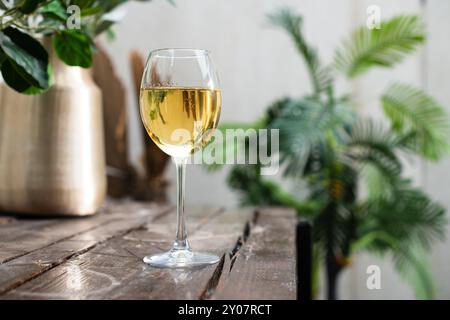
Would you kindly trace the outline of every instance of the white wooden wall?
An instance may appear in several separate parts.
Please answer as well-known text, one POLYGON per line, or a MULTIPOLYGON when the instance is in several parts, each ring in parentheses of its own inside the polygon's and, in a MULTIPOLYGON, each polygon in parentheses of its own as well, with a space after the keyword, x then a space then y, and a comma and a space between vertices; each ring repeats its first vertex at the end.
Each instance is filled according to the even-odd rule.
MULTIPOLYGON (((352 28, 366 21, 367 15, 366 10, 369 5, 379 5, 383 19, 401 13, 418 13, 426 20, 429 38, 423 50, 400 65, 395 70, 370 72, 367 76, 351 83, 339 82, 340 90, 351 92, 357 97, 358 105, 363 114, 380 116, 378 97, 390 81, 404 81, 425 88, 450 110, 450 0, 237 0, 177 0, 177 8, 173 8, 163 0, 155 0, 148 4, 131 3, 125 7, 127 14, 124 21, 116 29, 117 39, 107 46, 129 90, 131 136, 130 141, 132 146, 131 155, 137 165, 140 152, 139 121, 132 90, 128 59, 130 49, 138 49, 145 55, 152 49, 164 47, 197 47, 210 49, 220 76, 223 93, 223 106, 222 121, 251 121, 256 119, 273 100, 286 95, 299 96, 308 92, 309 84, 305 69, 289 39, 282 31, 270 27, 265 20, 265 14, 286 5, 304 15, 306 36, 319 49, 323 61, 330 61, 333 54, 333 49, 352 28)), ((414 298, 414 294, 393 271, 390 262, 364 254, 355 258, 354 262, 341 279, 341 297, 349 299, 414 298), (366 287, 366 267, 371 264, 378 264, 382 270, 382 290, 370 292, 366 287)), ((188 204, 237 205, 236 196, 227 189, 225 181, 226 172, 209 174, 197 166, 190 166, 188 173, 188 204)), ((450 209, 450 199, 448 195, 450 184, 450 159, 437 165, 426 164, 416 160, 408 164, 407 172, 414 180, 450 209)), ((450 277, 447 273, 450 265, 450 241, 435 246, 432 255, 432 267, 438 283, 438 298, 450 298, 450 277)), ((174 179, 173 169, 167 173, 174 179)))

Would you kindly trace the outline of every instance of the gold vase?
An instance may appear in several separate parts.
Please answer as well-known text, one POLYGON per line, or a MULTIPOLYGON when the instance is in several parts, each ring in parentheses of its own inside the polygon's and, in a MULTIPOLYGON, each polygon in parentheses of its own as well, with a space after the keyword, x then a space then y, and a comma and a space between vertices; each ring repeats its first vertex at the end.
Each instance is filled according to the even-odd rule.
MULTIPOLYGON (((105 154, 104 148, 101 92, 93 81, 89 70, 67 66, 58 59, 51 48, 49 54, 53 72, 53 85, 49 91, 41 95, 29 96, 17 93, 2 83, 0 87, 0 210, 13 213, 80 216, 94 214, 102 204, 106 194, 105 154)), ((52 47, 45 40, 46 48, 52 47)))

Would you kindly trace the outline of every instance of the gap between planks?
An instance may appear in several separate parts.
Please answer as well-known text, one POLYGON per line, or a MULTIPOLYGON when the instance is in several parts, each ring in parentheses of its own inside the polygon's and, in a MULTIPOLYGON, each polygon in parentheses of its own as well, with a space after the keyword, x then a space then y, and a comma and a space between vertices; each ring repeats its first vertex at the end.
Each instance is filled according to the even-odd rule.
MULTIPOLYGON (((4 287, 0 287, 0 297, 17 288, 49 271, 58 266, 76 257, 84 254, 92 250, 99 245, 100 245, 115 238, 124 236, 136 230, 142 229, 145 225, 149 223, 148 216, 139 216, 135 219, 141 220, 138 224, 114 234, 107 236, 100 240, 96 241, 84 248, 65 255, 44 266, 40 265, 41 268, 34 272, 31 272, 26 276, 4 287)), ((17 255, 4 261, 0 265, 0 267, 26 256, 43 250, 72 239, 95 230, 100 230, 116 222, 122 221, 123 217, 121 218, 115 218, 105 221, 103 219, 99 219, 98 223, 91 227, 59 239, 41 247, 29 251, 23 254, 17 255)), ((173 206, 167 206, 165 207, 161 207, 151 219, 152 222, 159 220, 173 210, 173 206)), ((106 215, 111 214, 107 212, 101 214, 106 215)), ((51 225, 58 225, 58 221, 57 223, 51 225)))
POLYGON ((249 220, 245 223, 242 234, 238 238, 234 246, 230 250, 230 251, 223 254, 219 262, 205 288, 199 297, 199 300, 207 300, 212 298, 220 282, 222 276, 224 272, 225 265, 229 266, 228 272, 232 271, 234 263, 242 247, 246 242, 250 235, 252 226, 256 225, 260 214, 259 210, 255 209, 252 214, 249 220))
MULTIPOLYGON (((169 209, 156 215, 151 220, 147 219, 139 225, 116 234, 112 237, 110 237, 89 247, 85 250, 79 250, 74 254, 67 255, 62 259, 55 261, 49 266, 45 268, 41 268, 39 272, 27 276, 25 280, 16 281, 14 285, 8 286, 7 290, 2 290, 3 297, 8 299, 11 295, 10 293, 16 292, 16 289, 27 287, 27 284, 35 282, 31 280, 47 279, 51 278, 54 273, 53 270, 69 262, 76 262, 78 257, 83 257, 94 251, 94 254, 98 254, 94 248, 100 247, 104 244, 109 244, 113 246, 114 239, 122 239, 135 233, 139 234, 140 232, 147 233, 147 227, 158 225, 166 225, 169 229, 175 226, 175 220, 172 221, 172 217, 169 218, 167 212, 175 213, 174 209, 169 209), (51 274, 50 277, 46 275, 51 274)), ((196 222, 192 229, 194 232, 224 212, 224 209, 206 209, 200 210, 193 210, 198 212, 209 213, 208 215, 194 215, 191 220, 196 222)), ((71 239, 81 240, 84 239, 75 236, 71 239)), ((143 264, 142 263, 141 257, 138 257, 139 265, 143 264)), ((175 233, 170 232, 170 239, 174 240, 171 238, 175 233)), ((130 250, 128 253, 133 254, 130 250)), ((109 255, 105 253, 99 253, 102 254, 109 255)), ((15 267, 15 265, 9 267, 15 267)))
POLYGON ((199 299, 262 300, 282 299, 295 300, 297 296, 296 259, 295 248, 295 227, 297 220, 295 211, 279 208, 262 208, 254 211, 252 219, 246 224, 242 234, 237 240, 235 246, 229 254, 223 257, 221 263, 217 266, 216 271, 199 299))
MULTIPOLYGON (((233 271, 237 263, 238 281, 240 272, 245 273, 253 270, 248 267, 243 268, 247 257, 245 257, 248 252, 248 246, 257 239, 262 236, 260 232, 261 226, 258 226, 261 214, 261 210, 247 210, 248 214, 243 211, 239 211, 242 215, 233 215, 218 219, 224 212, 223 208, 205 217, 200 217, 195 226, 191 231, 192 238, 197 238, 197 247, 207 248, 213 245, 206 240, 204 232, 211 229, 215 237, 210 239, 217 241, 225 241, 227 244, 222 252, 220 262, 212 268, 203 272, 197 273, 193 272, 194 283, 198 282, 198 289, 193 288, 187 289, 183 287, 192 299, 215 299, 231 293, 226 290, 229 280, 236 282, 236 276, 233 271), (228 226, 229 222, 233 222, 236 217, 243 221, 234 227, 228 226), (230 232, 232 237, 220 238, 229 232, 230 232), (199 238, 199 233, 203 233, 199 238), (235 228, 240 225, 239 229, 235 228), (255 229, 256 233, 252 234, 255 229)), ((157 282, 152 284, 154 288, 150 289, 147 287, 150 283, 141 277, 141 273, 138 278, 132 278, 131 282, 126 281, 114 290, 110 292, 105 292, 104 296, 92 296, 88 294, 85 298, 113 298, 123 299, 135 295, 138 299, 147 297, 160 298, 167 298, 170 294, 172 287, 165 287, 164 278, 153 278, 157 282), (147 294, 143 293, 139 295, 139 291, 144 291, 147 290, 147 294)), ((263 209, 263 225, 272 224, 272 219, 276 217, 279 222, 273 222, 283 227, 279 230, 284 230, 290 226, 294 225, 292 211, 288 214, 286 210, 269 210, 263 209)), ((43 298, 45 295, 33 295, 34 291, 39 288, 39 284, 43 284, 57 276, 59 271, 56 271, 38 275, 26 282, 29 282, 35 278, 42 276, 36 284, 31 286, 27 285, 22 291, 12 291, 13 295, 8 295, 7 298, 13 298, 30 297, 43 298), (42 278, 46 278, 45 282, 42 278)), ((124 241, 128 234, 131 238, 130 241, 137 241, 144 231, 139 231, 143 226, 138 226, 127 232, 115 235, 116 243, 111 239, 102 242, 108 242, 103 245, 113 246, 124 241)), ((102 249, 96 250, 92 248, 76 254, 79 258, 86 254, 90 257, 86 257, 77 262, 77 259, 73 260, 74 256, 66 259, 57 265, 53 266, 54 269, 70 262, 79 263, 80 267, 89 261, 92 255, 88 253, 94 251, 94 254, 110 254, 102 249)), ((295 274, 289 277, 288 281, 284 281, 283 285, 295 283, 295 274)), ((141 252, 137 255, 130 250, 128 253, 137 257, 136 264, 140 260, 141 252)), ((289 264, 289 267, 284 269, 290 272, 292 261, 286 258, 285 264, 289 264)), ((291 242, 291 238, 287 238, 286 246, 294 246, 291 242)), ((186 297, 185 293, 175 296, 175 298, 186 297)), ((283 288, 274 288, 280 292, 284 292, 283 288)), ((168 220, 167 214, 161 216, 168 220)), ((71 298, 70 294, 63 297, 71 298)), ((275 273, 278 270, 268 270, 275 273)), ((103 243, 96 243, 96 247, 103 243)), ((158 224, 154 227, 158 230, 158 224)), ((293 296, 289 293, 288 298, 293 296)), ((50 294, 49 298, 55 297, 50 294)), ((20 285, 15 288, 22 288, 20 285)))
MULTIPOLYGON (((135 203, 108 201, 106 205, 102 207, 97 215, 86 217, 79 217, 45 218, 40 220, 36 218, 15 220, 12 225, 0 226, 0 241, 4 243, 0 249, 0 253, 6 253, 1 249, 6 249, 6 252, 17 252, 8 256, 0 259, 0 266, 14 260, 32 253, 46 248, 74 237, 81 234, 101 228, 108 224, 122 220, 130 214, 124 215, 124 209, 130 210, 129 206, 134 206, 133 210, 142 210, 142 203, 135 203), (75 232, 66 236, 65 234, 72 231, 70 230, 75 228, 75 232), (44 231, 48 228, 48 232, 44 231)), ((159 213, 157 211, 154 219, 159 219, 158 215, 165 214, 165 212, 159 213)), ((150 205, 148 209, 155 210, 154 205, 150 205)), ((158 210, 167 208, 167 206, 161 206, 158 210)), ((140 216, 134 216, 135 218, 140 216)))

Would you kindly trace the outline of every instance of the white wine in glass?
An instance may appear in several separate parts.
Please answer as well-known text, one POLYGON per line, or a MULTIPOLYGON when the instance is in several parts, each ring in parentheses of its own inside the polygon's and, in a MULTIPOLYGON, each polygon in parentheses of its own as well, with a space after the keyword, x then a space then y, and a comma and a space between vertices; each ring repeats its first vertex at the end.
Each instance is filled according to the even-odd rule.
POLYGON ((172 157, 177 158, 184 158, 188 157, 200 147, 207 143, 206 138, 211 130, 216 128, 218 119, 220 114, 221 100, 220 90, 216 89, 195 88, 183 87, 163 87, 159 88, 145 87, 141 90, 140 99, 142 121, 149 135, 159 148, 172 157))
POLYGON ((177 225, 176 238, 172 247, 168 252, 144 257, 144 262, 155 267, 180 268, 198 267, 216 263, 220 260, 216 255, 192 251, 188 241, 184 214, 185 174, 187 159, 195 152, 202 148, 209 140, 219 120, 221 105, 221 95, 216 74, 212 66, 209 54, 206 50, 192 49, 160 49, 151 52, 146 65, 141 86, 140 99, 140 107, 141 119, 150 137, 161 150, 171 156, 176 164, 177 172, 177 225))

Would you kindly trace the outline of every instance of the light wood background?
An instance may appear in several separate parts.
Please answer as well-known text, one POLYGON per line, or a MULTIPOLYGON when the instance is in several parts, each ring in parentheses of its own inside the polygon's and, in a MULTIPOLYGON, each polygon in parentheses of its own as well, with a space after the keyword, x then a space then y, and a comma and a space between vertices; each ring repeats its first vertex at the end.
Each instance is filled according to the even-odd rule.
MULTIPOLYGON (((131 3, 124 8, 126 15, 124 21, 115 28, 117 39, 107 46, 127 87, 132 93, 132 84, 128 62, 128 55, 131 49, 139 49, 145 56, 152 49, 164 47, 197 47, 211 50, 215 64, 220 76, 223 93, 223 106, 222 121, 254 121, 272 101, 285 95, 299 96, 308 92, 309 84, 305 69, 289 39, 283 32, 268 25, 265 20, 265 15, 286 4, 304 15, 306 36, 319 49, 323 61, 330 61, 334 48, 352 28, 365 22, 367 18, 366 8, 370 5, 380 5, 382 18, 402 13, 418 13, 427 21, 428 41, 422 50, 393 70, 377 70, 352 83, 339 82, 339 90, 353 93, 357 98, 359 108, 363 114, 380 116, 378 97, 390 81, 405 81, 424 88, 450 110, 450 1, 446 0, 223 0, 178 0, 176 9, 162 0, 155 0, 147 4, 131 3)), ((351 299, 369 299, 386 298, 411 299, 415 297, 412 291, 394 272, 389 259, 381 259, 364 254, 357 256, 341 280, 341 297, 351 299), (381 290, 371 290, 366 289, 367 265, 378 264, 382 272, 381 290)), ((190 166, 188 173, 188 202, 198 204, 237 205, 237 196, 228 190, 225 183, 226 171, 210 175, 198 166, 190 166)), ((450 158, 436 165, 412 159, 407 165, 407 173, 421 186, 450 209, 450 158)), ((450 298, 450 241, 434 245, 431 255, 431 264, 438 288, 437 298, 450 298)), ((134 98, 129 94, 131 132, 130 137, 132 148, 130 152, 134 163, 138 165, 138 156, 141 152, 139 140, 140 124, 134 98)), ((168 174, 174 179, 174 170, 170 170, 168 174)), ((175 192, 173 185, 169 192, 175 192)))

